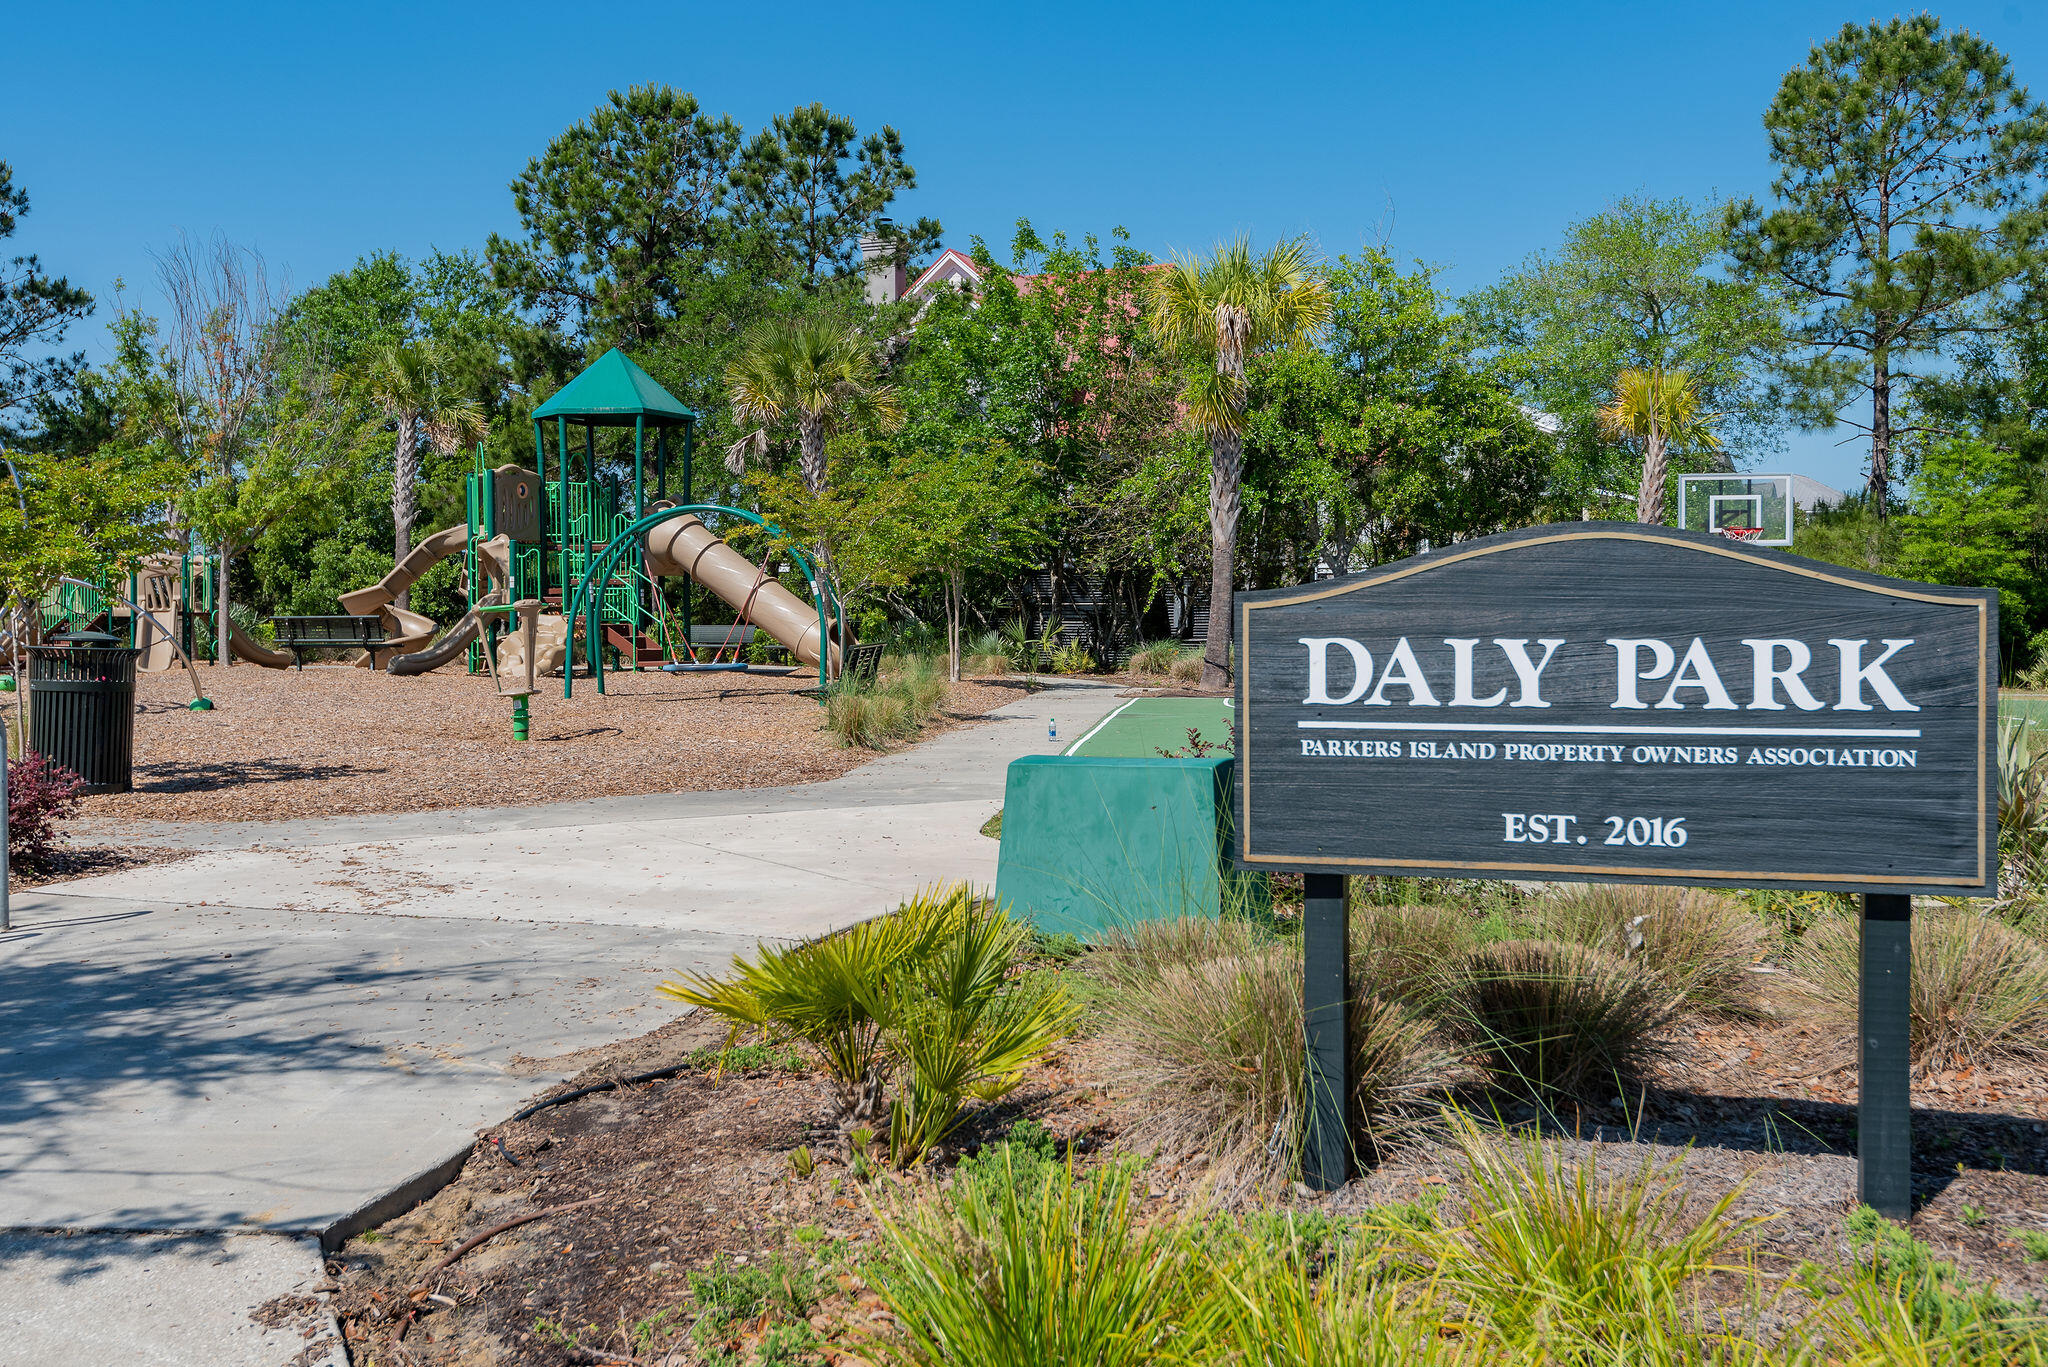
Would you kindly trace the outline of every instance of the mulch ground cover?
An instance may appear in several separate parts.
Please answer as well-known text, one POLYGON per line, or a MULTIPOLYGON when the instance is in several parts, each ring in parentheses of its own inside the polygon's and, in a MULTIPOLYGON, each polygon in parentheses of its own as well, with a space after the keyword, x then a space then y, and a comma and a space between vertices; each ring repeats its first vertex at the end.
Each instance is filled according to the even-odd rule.
MULTIPOLYGON (((524 805, 602 796, 777 786, 837 777, 874 756, 872 751, 843 747, 823 726, 822 708, 799 691, 816 680, 805 675, 623 673, 606 677, 606 695, 579 679, 573 701, 563 701, 557 679, 532 700, 532 739, 522 743, 512 738, 509 700, 495 696, 490 678, 446 670, 407 679, 334 664, 278 671, 243 665, 199 669, 214 711, 188 712, 192 691, 183 670, 139 677, 133 792, 86 797, 81 815, 105 821, 241 821, 479 806, 524 805)), ((1023 679, 963 680, 919 738, 968 722, 1026 693, 1023 679)))
MULTIPOLYGON (((700 1062, 671 1079, 601 1092, 487 1131, 459 1180, 419 1209, 352 1243, 331 1264, 338 1307, 359 1361, 545 1366, 605 1362, 697 1364, 734 1350, 747 1362, 768 1321, 734 1326, 708 1344, 692 1344, 692 1271, 808 1264, 824 1296, 811 1320, 833 1364, 858 1364, 861 1342, 888 1319, 859 1273, 877 1238, 872 1208, 895 1181, 944 1182, 946 1165, 907 1179, 851 1180, 823 1077, 777 1060, 718 1076, 702 1060, 721 1027, 690 1016, 610 1054, 562 1092, 696 1056, 700 1062), (438 1272, 434 1267, 476 1234, 538 1211, 556 1212, 493 1237, 438 1272), (790 1155, 801 1146, 822 1160, 809 1176, 796 1173, 790 1155)), ((1767 1219, 1751 1237, 1765 1278, 1783 1281, 1805 1258, 1832 1264, 1844 1256, 1842 1221, 1855 1204, 1854 1072, 1831 1069, 1850 1042, 1798 1021, 1685 1027, 1670 1034, 1668 1061, 1639 1095, 1569 1117, 1538 1117, 1501 1102, 1502 1119, 1543 1127, 1574 1157, 1598 1149, 1602 1172, 1623 1172, 1644 1161, 1680 1162, 1688 1195, 1703 1205, 1740 1186, 1735 1214, 1767 1219)), ((2013 1067, 1924 1078, 1915 1093, 1918 1207, 1911 1231, 1968 1277, 2018 1299, 2048 1297, 2048 1263, 2032 1261, 2008 1231, 2048 1228, 2048 1094, 2036 1069, 2013 1067)), ((1118 1088, 1116 1061, 1079 1039, 964 1139, 964 1149, 1029 1116, 1071 1145, 1079 1166, 1111 1152, 1137 1100, 1118 1088)), ((1432 1198, 1457 1217, 1459 1170, 1451 1147, 1420 1132, 1343 1190, 1323 1199, 1272 1189, 1250 1199, 1271 1204, 1318 1204, 1338 1216, 1388 1202, 1432 1198)), ((1200 1158, 1154 1159, 1137 1185, 1138 1196, 1159 1211, 1212 1200, 1222 1178, 1200 1158)))

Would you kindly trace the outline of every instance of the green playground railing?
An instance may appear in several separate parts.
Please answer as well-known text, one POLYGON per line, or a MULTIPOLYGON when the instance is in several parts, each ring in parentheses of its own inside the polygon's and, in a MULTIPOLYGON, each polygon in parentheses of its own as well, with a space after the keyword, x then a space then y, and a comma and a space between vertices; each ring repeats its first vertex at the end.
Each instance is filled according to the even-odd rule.
MULTIPOLYGON (((580 576, 567 615, 571 624, 570 657, 563 670, 565 700, 573 696, 574 623, 579 612, 585 616, 585 664, 591 669, 601 695, 604 691, 598 597, 592 593, 593 584, 604 587, 626 553, 637 549, 648 531, 666 521, 707 512, 736 517, 758 526, 788 544, 788 533, 755 513, 723 505, 690 504, 657 510, 631 522, 611 538, 603 550, 595 555, 580 576)), ((810 584, 819 619, 819 687, 822 693, 830 684, 830 630, 827 611, 835 621, 839 611, 828 587, 822 584, 810 562, 794 545, 788 545, 788 553, 810 584)))

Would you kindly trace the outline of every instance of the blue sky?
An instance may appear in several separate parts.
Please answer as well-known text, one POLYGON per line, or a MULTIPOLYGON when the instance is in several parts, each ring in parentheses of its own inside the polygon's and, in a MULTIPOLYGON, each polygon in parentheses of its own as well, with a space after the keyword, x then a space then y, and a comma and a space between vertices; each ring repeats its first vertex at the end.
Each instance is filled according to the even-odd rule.
MULTIPOLYGON (((977 233, 1003 243, 1016 217, 1076 233, 1124 225, 1151 252, 1200 248, 1239 230, 1261 239, 1307 231, 1330 253, 1384 238, 1397 254, 1438 263, 1455 290, 1483 285, 1622 192, 1699 196, 1762 193, 1771 175, 1759 118, 1783 73, 1845 21, 1897 13, 1791 0, 1690 5, 1597 3, 1232 6, 1206 3, 1008 7, 766 4, 446 5, 18 5, 6 22, 11 74, 0 86, 0 151, 34 204, 13 244, 100 293, 124 277, 138 303, 153 304, 151 255, 183 229, 254 244, 297 285, 312 284, 370 250, 480 247, 490 231, 516 228, 507 184, 533 155, 617 86, 666 81, 753 129, 794 105, 820 99, 863 127, 895 124, 921 180, 901 212, 939 217, 957 244, 977 233)), ((1980 32, 2012 56, 2022 80, 2048 95, 2048 2, 1941 7, 1944 22, 1980 32)), ((1861 448, 1844 433, 1793 438, 1779 464, 1845 487, 1860 481, 1861 448)), ((102 331, 96 319, 77 338, 97 353, 102 331)))

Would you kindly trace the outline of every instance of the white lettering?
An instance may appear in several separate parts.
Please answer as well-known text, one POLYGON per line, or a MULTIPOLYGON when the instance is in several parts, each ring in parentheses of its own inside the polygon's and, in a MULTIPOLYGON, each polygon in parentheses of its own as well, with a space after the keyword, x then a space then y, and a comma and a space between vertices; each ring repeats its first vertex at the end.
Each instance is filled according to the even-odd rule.
POLYGON ((1684 687, 1698 688, 1706 694, 1707 700, 1704 705, 1705 710, 1736 710, 1737 706, 1725 689, 1709 657, 1702 638, 1695 637, 1664 696, 1656 705, 1660 709, 1683 709, 1684 704, 1676 700, 1675 694, 1684 687))
POLYGON ((1473 692, 1474 677, 1473 650, 1478 643, 1478 638, 1446 638, 1445 643, 1452 648, 1454 659, 1454 695, 1451 706, 1493 707, 1500 705, 1507 696, 1507 691, 1504 687, 1487 699, 1478 699, 1473 692))
POLYGON ((1808 690, 1799 675, 1811 664, 1811 652, 1806 643, 1797 639, 1781 638, 1745 639, 1741 642, 1753 651, 1753 699, 1749 706, 1751 710, 1784 710, 1784 704, 1776 700, 1777 686, 1781 684, 1793 705, 1804 711, 1821 710, 1825 705, 1808 690), (1775 668, 1775 653, 1781 648, 1787 652, 1789 666, 1782 670, 1775 668))
POLYGON ((1862 698, 1862 684, 1867 681, 1886 708, 1892 711, 1919 711, 1920 707, 1907 701, 1894 682, 1882 669, 1883 664, 1900 650, 1914 643, 1912 639, 1883 639, 1886 651, 1868 665, 1860 664, 1861 650, 1869 641, 1830 638, 1829 644, 1837 648, 1840 656, 1840 696, 1834 710, 1868 711, 1873 709, 1862 698))
POLYGON ((1495 639, 1494 643, 1502 648, 1517 676, 1520 686, 1519 696, 1509 706, 1546 708, 1551 705, 1539 697, 1540 677, 1558 647, 1566 642, 1561 638, 1540 638, 1537 643, 1546 647, 1541 662, 1532 663, 1527 652, 1528 639, 1495 639))
POLYGON ((1344 638, 1299 638, 1300 643, 1309 648, 1308 693, 1303 705, 1344 705, 1354 702, 1363 695, 1371 680, 1373 666, 1371 656, 1364 646, 1357 641, 1344 638), (1347 694, 1340 698, 1330 696, 1328 688, 1329 649, 1334 646, 1341 647, 1351 656, 1354 672, 1353 686, 1347 694))
POLYGON ((1440 705, 1429 688, 1407 638, 1401 637, 1380 674, 1379 683, 1365 705, 1372 706, 1391 705, 1383 695, 1390 684, 1406 687, 1411 692, 1410 705, 1435 707, 1440 705))
POLYGON ((1661 679, 1671 672, 1676 661, 1675 651, 1666 642, 1656 639, 1609 638, 1606 643, 1616 649, 1618 673, 1617 700, 1611 708, 1646 709, 1649 705, 1639 700, 1637 692, 1638 682, 1661 679), (1640 655, 1645 648, 1650 651, 1654 664, 1650 671, 1644 672, 1640 667, 1640 655))

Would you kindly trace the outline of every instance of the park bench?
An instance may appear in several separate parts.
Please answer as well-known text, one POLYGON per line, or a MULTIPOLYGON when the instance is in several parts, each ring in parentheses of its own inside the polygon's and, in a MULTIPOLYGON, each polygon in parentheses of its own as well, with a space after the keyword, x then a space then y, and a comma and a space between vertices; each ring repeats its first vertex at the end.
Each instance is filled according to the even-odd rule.
POLYGON ((276 648, 291 650, 296 668, 303 669, 303 652, 310 650, 374 650, 384 645, 387 639, 383 622, 380 616, 330 615, 274 616, 271 620, 276 648))
POLYGON ((878 675, 884 648, 881 644, 856 644, 849 652, 843 672, 843 676, 859 683, 872 684, 878 675))
POLYGON ((751 625, 731 625, 727 624, 693 625, 690 629, 690 645, 695 650, 732 648, 748 646, 756 639, 757 628, 751 625))

